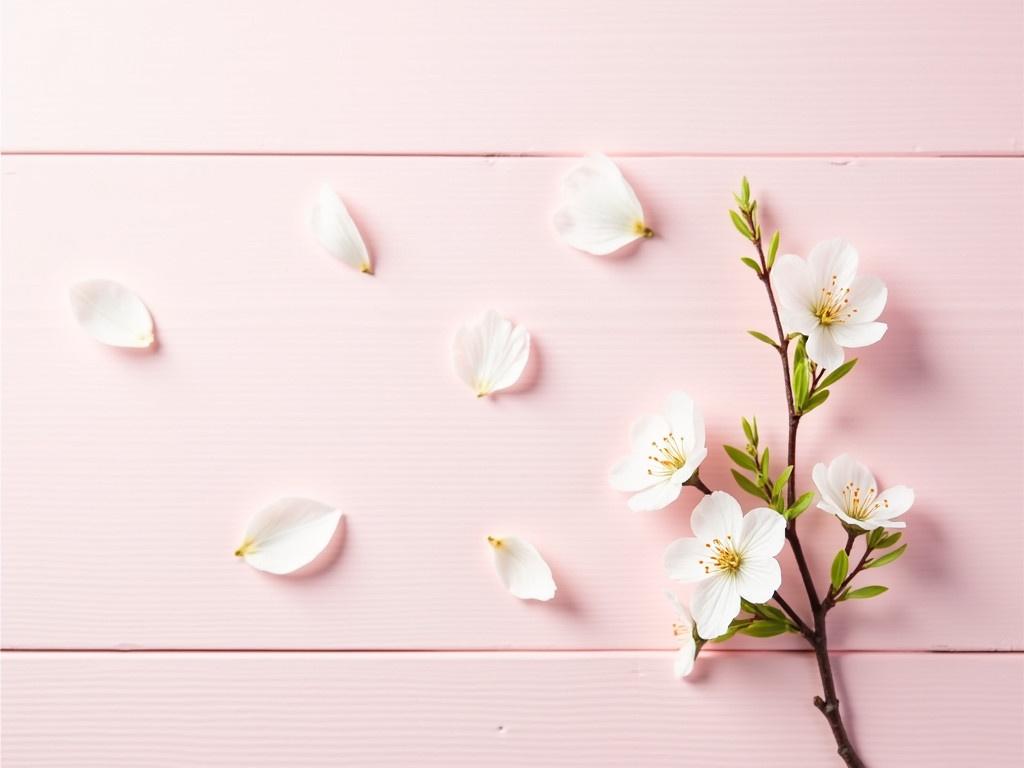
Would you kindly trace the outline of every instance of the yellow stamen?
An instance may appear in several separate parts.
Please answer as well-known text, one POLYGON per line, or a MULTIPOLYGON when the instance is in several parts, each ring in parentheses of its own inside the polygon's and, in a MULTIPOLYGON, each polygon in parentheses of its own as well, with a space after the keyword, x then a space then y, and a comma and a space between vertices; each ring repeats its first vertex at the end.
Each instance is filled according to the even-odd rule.
POLYGON ((670 477, 686 464, 686 456, 681 440, 670 432, 666 437, 662 438, 660 442, 652 441, 651 445, 655 450, 654 454, 647 457, 655 465, 648 469, 648 474, 653 476, 670 477))
POLYGON ((876 501, 877 489, 871 487, 865 492, 851 481, 843 489, 842 494, 846 514, 851 518, 862 521, 873 517, 878 510, 889 506, 889 500, 876 501))
POLYGON ((703 566, 706 574, 724 571, 731 573, 735 573, 739 570, 742 563, 742 556, 737 550, 732 540, 732 536, 728 535, 725 542, 717 538, 710 543, 704 545, 709 551, 707 560, 699 560, 698 563, 703 566))
POLYGON ((502 540, 488 535, 487 539, 489 543, 492 547, 496 549, 500 548, 503 544, 502 540))
POLYGON ((633 230, 636 235, 649 239, 654 236, 655 232, 641 220, 638 220, 633 223, 633 230))
POLYGON ((362 274, 366 274, 372 276, 374 273, 373 269, 371 265, 367 263, 362 265, 360 270, 362 274))
POLYGON ((837 323, 843 323, 851 319, 858 309, 849 307, 850 288, 839 288, 837 275, 833 275, 829 287, 821 289, 821 294, 811 310, 822 325, 829 325, 837 323))

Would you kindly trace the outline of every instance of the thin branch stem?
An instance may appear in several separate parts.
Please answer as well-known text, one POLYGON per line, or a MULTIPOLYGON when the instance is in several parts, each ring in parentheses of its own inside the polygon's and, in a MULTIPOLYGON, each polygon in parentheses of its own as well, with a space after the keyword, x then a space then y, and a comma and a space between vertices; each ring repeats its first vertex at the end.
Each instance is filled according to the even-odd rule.
POLYGON ((805 638, 810 642, 813 636, 813 631, 803 620, 799 615, 784 599, 777 590, 773 596, 774 600, 797 627, 805 638))

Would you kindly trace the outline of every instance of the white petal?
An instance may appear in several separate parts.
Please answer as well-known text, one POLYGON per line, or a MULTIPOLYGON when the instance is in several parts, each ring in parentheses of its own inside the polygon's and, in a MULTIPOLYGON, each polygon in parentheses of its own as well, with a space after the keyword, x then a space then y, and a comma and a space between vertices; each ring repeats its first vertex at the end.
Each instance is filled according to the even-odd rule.
POLYGON ((808 257, 808 264, 811 270, 812 281, 816 289, 833 289, 833 279, 836 290, 842 290, 851 286, 856 275, 859 257, 855 248, 842 238, 835 238, 817 243, 808 257))
POLYGON ((753 603, 763 603, 769 600, 781 584, 781 570, 777 561, 771 557, 746 558, 741 564, 739 571, 735 576, 736 586, 741 597, 753 603))
POLYGON ((684 637, 680 639, 680 650, 677 652, 674 663, 674 672, 676 677, 681 679, 689 675, 694 666, 696 651, 696 643, 691 634, 688 638, 684 637))
POLYGON ((692 628, 694 624, 692 616, 690 612, 685 605, 681 602, 676 594, 668 590, 664 593, 674 607, 677 617, 676 625, 692 628))
POLYGON ((595 255, 605 255, 613 252, 642 236, 648 236, 642 208, 634 192, 615 164, 604 155, 590 155, 571 170, 564 180, 562 194, 562 207, 555 213, 554 224, 559 234, 570 246, 595 255))
POLYGON ((253 515, 248 524, 242 544, 235 553, 256 569, 275 574, 289 573, 313 561, 327 546, 334 534, 342 517, 342 513, 328 505, 312 500, 300 498, 283 498, 253 515))
POLYGON ((686 454, 686 462, 683 467, 675 471, 671 478, 671 482, 680 486, 686 483, 697 470, 703 461, 707 456, 707 449, 702 447, 693 452, 686 454))
MULTIPOLYGON (((868 322, 864 323, 844 323, 831 326, 832 335, 836 343, 844 347, 864 347, 875 343, 881 339, 887 330, 887 324, 879 322, 868 322)), ((827 368, 836 366, 824 366, 827 368)))
POLYGON ((787 334, 798 333, 809 335, 820 326, 820 319, 812 312, 810 307, 796 309, 783 306, 779 307, 781 321, 784 329, 787 334))
POLYGON ((792 311, 809 311, 818 299, 818 288, 813 283, 810 269, 805 261, 798 256, 791 254, 786 254, 779 257, 771 271, 771 282, 781 308, 792 311))
POLYGON ((853 280, 849 297, 850 307, 857 310, 855 316, 858 323, 863 323, 876 320, 884 308, 887 300, 887 288, 881 280, 872 276, 859 276, 853 280))
POLYGON ((650 454, 651 443, 659 441, 666 436, 671 429, 665 417, 657 414, 640 418, 632 425, 630 439, 632 449, 638 453, 642 453, 646 456, 650 454))
POLYGON ((530 334, 521 326, 516 326, 492 310, 485 313, 479 320, 468 322, 457 332, 453 347, 455 369, 462 380, 480 397, 510 387, 518 381, 529 359, 530 345, 530 334))
POLYGON ((527 541, 514 537, 488 537, 493 550, 495 566, 499 576, 512 595, 521 599, 531 599, 547 601, 555 597, 556 587, 549 567, 535 547, 527 541))
POLYGON ((881 493, 876 500, 877 510, 872 516, 877 519, 888 521, 903 514, 910 509, 914 501, 914 491, 903 485, 890 488, 881 493))
POLYGON ((313 210, 311 220, 312 230, 321 244, 331 255, 350 266, 362 272, 372 274, 372 269, 367 248, 357 227, 342 200, 328 184, 324 183, 320 188, 318 201, 313 210))
POLYGON ((744 558, 772 558, 780 552, 785 542, 786 521, 778 512, 770 508, 760 507, 752 510, 743 517, 738 549, 744 558))
POLYGON ((684 450, 689 464, 691 454, 705 447, 705 426, 703 418, 699 410, 690 396, 685 393, 676 391, 672 393, 666 407, 666 416, 671 432, 682 440, 684 450))
POLYGON ((110 280, 95 279, 74 284, 70 291, 70 299, 73 311, 79 324, 96 339, 111 346, 135 348, 146 348, 154 343, 153 325, 151 315, 141 299, 125 287, 110 280))
POLYGON ((850 526, 858 527, 865 530, 872 530, 879 527, 884 527, 880 521, 871 519, 863 520, 857 519, 847 515, 845 511, 841 510, 835 513, 835 516, 850 526))
POLYGON ((734 497, 724 491, 716 491, 701 500, 691 514, 691 528, 697 538, 704 543, 711 542, 716 538, 724 542, 731 536, 734 541, 738 541, 742 526, 742 512, 739 504, 734 497))
POLYGON ((692 610, 700 637, 710 640, 726 632, 730 623, 740 612, 740 598, 735 579, 730 575, 721 573, 701 582, 696 588, 692 603, 692 610))
POLYGON ((650 462, 645 455, 635 454, 623 459, 612 468, 609 477, 610 484, 613 489, 626 492, 635 492, 643 490, 659 482, 658 478, 649 473, 650 462))
POLYGON ((836 507, 841 506, 841 495, 836 494, 828 480, 828 469, 824 463, 818 463, 813 467, 812 474, 812 478, 816 486, 822 501, 836 507))
POLYGON ((845 356, 842 348, 833 337, 831 329, 835 329, 838 325, 826 326, 817 325, 808 335, 806 350, 808 357, 820 366, 828 370, 832 370, 842 364, 845 356))
POLYGON ((846 511, 844 500, 844 490, 850 483, 854 488, 859 488, 862 497, 871 492, 877 492, 877 487, 874 476, 868 468, 848 454, 842 454, 831 462, 828 471, 828 482, 831 486, 836 500, 841 508, 846 511))
POLYGON ((627 502, 630 509, 636 512, 646 512, 659 510, 674 502, 679 496, 681 492, 681 484, 675 483, 670 478, 648 489, 642 491, 632 496, 627 502))
POLYGON ((681 538, 671 543, 667 548, 664 555, 664 562, 668 578, 683 582, 694 582, 704 580, 708 574, 702 562, 707 556, 708 550, 703 542, 695 538, 681 538))

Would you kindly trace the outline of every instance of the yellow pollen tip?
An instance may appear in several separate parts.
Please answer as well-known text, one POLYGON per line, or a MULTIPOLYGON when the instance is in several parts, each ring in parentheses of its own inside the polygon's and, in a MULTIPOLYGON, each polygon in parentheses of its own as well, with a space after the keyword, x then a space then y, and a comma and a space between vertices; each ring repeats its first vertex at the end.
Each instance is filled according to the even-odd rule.
POLYGON ((251 551, 252 542, 246 541, 240 546, 235 550, 234 555, 237 557, 243 557, 251 551))
POLYGON ((649 239, 654 236, 655 232, 642 221, 635 221, 633 227, 634 233, 644 238, 649 239))
POLYGON ((373 276, 374 272, 372 266, 369 264, 365 264, 360 268, 361 273, 373 276))
POLYGON ((487 539, 488 543, 495 549, 502 547, 503 541, 492 536, 488 536, 487 539))

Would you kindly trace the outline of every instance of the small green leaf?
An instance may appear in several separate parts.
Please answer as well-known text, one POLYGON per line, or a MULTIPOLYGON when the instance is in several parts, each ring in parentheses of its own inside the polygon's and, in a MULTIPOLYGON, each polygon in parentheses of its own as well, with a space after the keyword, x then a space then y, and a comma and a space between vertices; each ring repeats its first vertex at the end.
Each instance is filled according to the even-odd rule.
POLYGON ((834 591, 838 591, 847 576, 849 568, 849 559, 845 550, 839 550, 832 563, 831 570, 831 583, 834 591))
POLYGON ((750 422, 746 418, 742 418, 741 421, 744 433, 749 443, 753 445, 757 444, 756 434, 750 422))
POLYGON ((807 401, 802 409, 802 413, 808 413, 824 403, 828 399, 830 390, 826 389, 822 389, 815 392, 807 401))
POLYGON ((760 466, 765 474, 768 472, 770 465, 770 451, 768 447, 766 447, 763 452, 760 461, 760 466))
POLYGON ((733 446, 729 445, 723 445, 723 448, 732 460, 739 466, 752 472, 756 471, 756 466, 754 461, 748 454, 733 446))
MULTIPOLYGON (((881 549, 886 549, 896 544, 902 536, 902 532, 897 531, 895 532, 880 536, 878 542, 874 548, 881 549)), ((884 528, 879 528, 874 531, 886 532, 884 528)))
POLYGON ((748 334, 761 341, 775 348, 778 348, 778 343, 765 334, 758 331, 752 330, 747 330, 748 334))
POLYGON ((741 633, 749 636, 765 638, 779 635, 789 631, 790 627, 788 623, 764 620, 757 620, 752 623, 740 629, 741 633))
POLYGON ((820 382, 819 387, 823 389, 828 387, 837 382, 848 374, 859 361, 855 358, 844 363, 826 375, 824 379, 820 382))
POLYGON ((767 261, 767 265, 770 270, 773 267, 778 249, 780 236, 777 230, 773 235, 773 236, 769 246, 767 261))
POLYGON ((753 417, 752 420, 753 438, 752 443, 756 446, 759 442, 759 434, 757 424, 756 417, 753 417))
POLYGON ((786 519, 794 519, 804 512, 810 505, 814 498, 814 492, 806 492, 799 497, 792 506, 787 509, 785 515, 786 519))
POLYGON ((753 622, 753 619, 734 619, 730 624, 728 630, 723 634, 711 640, 711 642, 720 643, 724 642, 730 639, 739 631, 753 622))
MULTIPOLYGON (((810 385, 810 369, 806 356, 798 354, 794 359, 792 385, 793 394, 796 406, 798 411, 803 411, 809 393, 810 385)), ((803 348, 801 343, 797 348, 798 352, 803 348)))
POLYGON ((739 214, 731 210, 729 212, 733 223, 737 230, 747 239, 753 241, 753 234, 743 219, 741 218, 739 214))
POLYGON ((873 585, 853 590, 846 590, 838 599, 838 601, 853 599, 865 599, 874 597, 882 594, 889 589, 884 586, 873 585))
POLYGON ((780 496, 793 471, 793 465, 788 465, 775 481, 772 494, 773 498, 776 498, 780 496))
POLYGON ((736 470, 731 470, 733 476, 739 486, 749 494, 766 501, 770 501, 767 497, 763 489, 759 487, 736 470))
POLYGON ((747 257, 741 257, 741 261, 746 265, 752 269, 756 273, 760 276, 762 273, 759 265, 754 259, 747 257))
POLYGON ((905 544, 900 547, 872 561, 865 565, 865 568, 875 568, 884 566, 894 561, 903 555, 909 545, 905 544))
POLYGON ((749 202, 750 198, 750 188, 748 180, 744 175, 741 182, 741 195, 744 202, 749 202))
POLYGON ((753 604, 746 600, 741 600, 741 604, 742 610, 751 613, 760 618, 782 623, 789 624, 789 620, 781 610, 767 604, 753 604))
POLYGON ((880 543, 886 536, 885 529, 881 528, 875 528, 867 534, 866 545, 868 549, 873 549, 878 548, 880 543))

